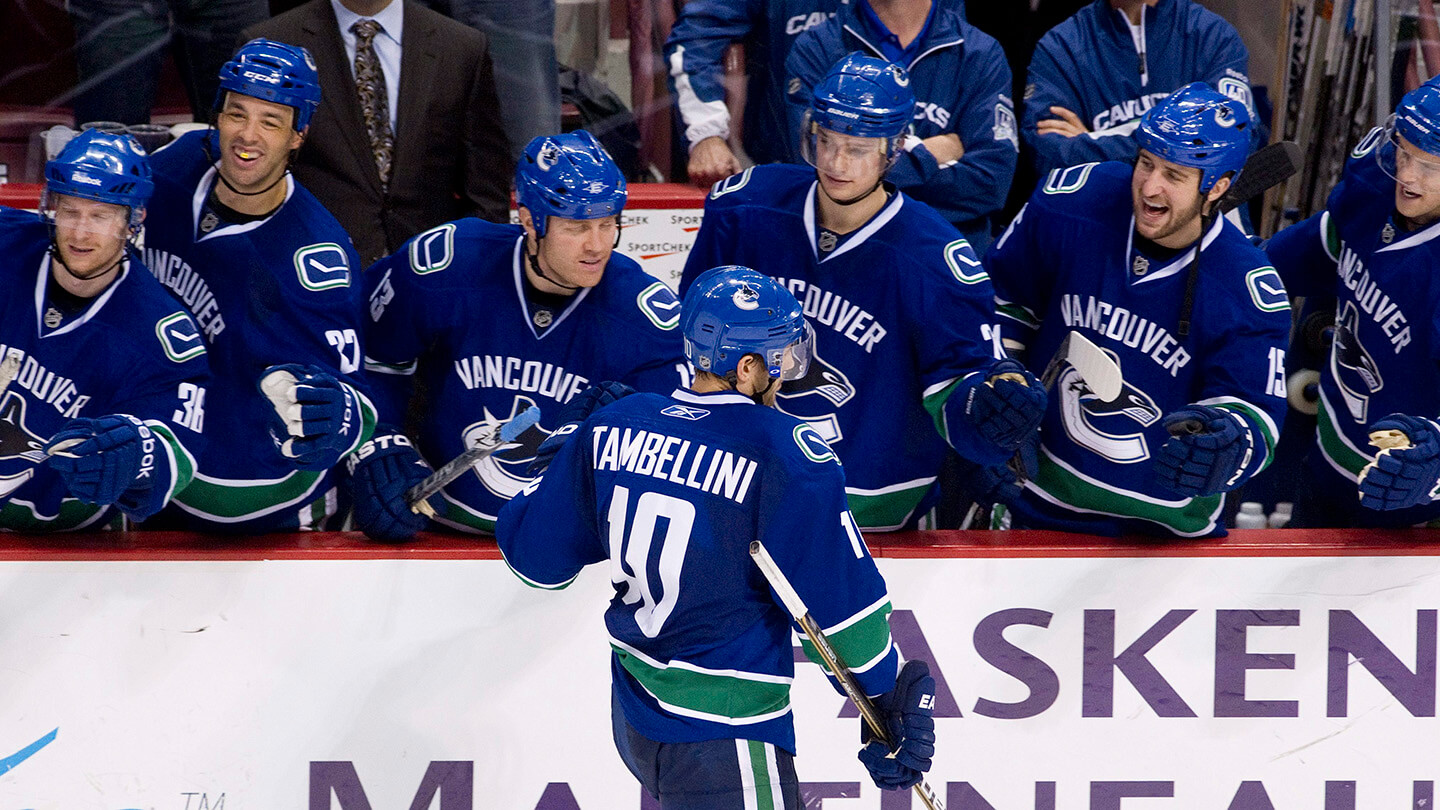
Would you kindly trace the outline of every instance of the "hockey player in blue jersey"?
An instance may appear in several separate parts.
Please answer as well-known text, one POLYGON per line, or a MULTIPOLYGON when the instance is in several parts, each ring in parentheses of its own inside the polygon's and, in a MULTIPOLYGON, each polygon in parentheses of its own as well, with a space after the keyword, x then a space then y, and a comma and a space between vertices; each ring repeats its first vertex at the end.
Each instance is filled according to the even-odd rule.
POLYGON ((937 0, 876 0, 856 0, 843 6, 834 18, 799 37, 787 60, 790 138, 805 137, 798 126, 811 105, 812 91, 846 55, 856 51, 904 66, 917 104, 901 151, 886 178, 909 197, 926 203, 958 229, 981 255, 991 242, 991 215, 1002 207, 1009 192, 1018 159, 1018 136, 1012 94, 1012 76, 1003 51, 995 39, 965 22, 960 11, 937 0), (924 20, 912 39, 903 43, 897 37, 906 18, 924 20))
POLYGON ((992 495, 1010 506, 1016 527, 1061 529, 1099 534, 1132 532, 1189 537, 1221 536, 1223 497, 1269 463, 1285 411, 1284 353, 1290 322, 1288 298, 1277 272, 1236 226, 1210 212, 1244 165, 1249 148, 1249 116, 1245 106, 1198 82, 1178 90, 1146 113, 1137 130, 1140 152, 1135 165, 1108 161, 1055 170, 1038 188, 984 260, 995 286, 1007 348, 1024 356, 1032 369, 1044 370, 1052 361, 1058 374, 1040 435, 1038 470, 1022 489, 1003 477, 992 495), (1117 361, 1124 386, 1116 400, 1102 401, 1057 351, 1072 330, 1089 339, 1117 361))
POLYGON ((888 530, 925 523, 938 495, 937 478, 949 444, 962 456, 983 464, 1004 461, 1034 428, 1044 411, 1044 390, 1015 360, 996 361, 998 338, 991 283, 966 240, 936 212, 885 182, 885 172, 898 160, 915 105, 903 67, 857 54, 838 64, 816 88, 805 126, 805 154, 815 168, 761 165, 717 184, 707 200, 704 219, 681 281, 682 293, 706 267, 739 262, 776 278, 800 299, 818 330, 815 361, 805 378, 787 383, 779 394, 779 408, 814 426, 844 461, 851 508, 863 529, 888 530))
POLYGON ((193 483, 156 522, 209 531, 262 532, 329 527, 340 509, 334 467, 369 436, 375 422, 374 408, 362 392, 360 334, 363 303, 358 258, 347 234, 333 217, 287 170, 321 97, 312 57, 302 48, 261 39, 245 44, 221 71, 215 128, 183 136, 154 155, 156 190, 146 228, 146 256, 152 273, 189 307, 207 342, 215 378, 208 405, 212 423, 225 426, 212 434, 193 483))
POLYGON ((365 272, 370 304, 366 334, 367 360, 385 426, 402 424, 413 379, 418 376, 431 403, 417 428, 418 450, 395 428, 387 427, 357 453, 352 466, 358 527, 377 539, 403 540, 427 524, 404 503, 403 492, 428 474, 420 455, 439 466, 474 444, 474 439, 533 404, 541 407, 541 422, 519 437, 520 446, 490 455, 435 497, 436 521, 455 530, 490 532, 502 505, 531 479, 529 469, 560 408, 596 381, 610 380, 647 391, 669 391, 688 376, 678 331, 679 301, 666 285, 643 272, 634 260, 615 252, 627 192, 623 174, 595 138, 583 131, 532 140, 518 163, 515 183, 521 225, 498 225, 471 218, 448 223, 421 234, 365 272))
POLYGON ((1321 370, 1317 437, 1306 465, 1293 525, 1393 527, 1420 524, 1440 518, 1440 504, 1435 501, 1440 478, 1440 391, 1436 376, 1440 359, 1440 288, 1433 282, 1440 259, 1440 151, 1440 78, 1433 78, 1404 96, 1387 125, 1371 131, 1356 147, 1324 211, 1275 235, 1266 250, 1295 295, 1337 296, 1335 336, 1328 362, 1321 370), (1386 431, 1399 431, 1406 441, 1390 450, 1380 449, 1386 431))
POLYGON ((798 35, 834 15, 843 0, 695 0, 683 4, 665 46, 670 88, 675 97, 689 151, 688 174, 692 182, 705 187, 743 168, 728 144, 732 126, 726 97, 724 59, 727 48, 734 42, 744 42, 748 75, 743 132, 744 147, 749 157, 757 163, 794 162, 785 107, 785 59, 798 35))
MULTIPOLYGON (((1225 20, 1192 0, 1096 0, 1045 34, 1037 44, 1029 67, 1023 105, 1023 136, 1040 177, 1054 169, 1103 160, 1132 160, 1138 151, 1134 131, 1141 116, 1157 102, 1188 83, 1202 81, 1246 105, 1253 121, 1258 122, 1248 79, 1248 53, 1237 31, 1225 20)), ((1258 123, 1251 138, 1251 148, 1260 143, 1258 123)))
POLYGON ((887 625, 891 606, 883 581, 846 506, 845 470, 815 429, 772 408, 781 382, 806 374, 812 334, 798 302, 775 281, 744 267, 720 267, 698 276, 685 297, 682 319, 686 353, 698 372, 691 390, 627 396, 597 410, 571 409, 563 443, 548 470, 504 507, 496 536, 509 567, 534 588, 563 589, 588 565, 607 561, 616 592, 605 615, 611 644, 614 736, 621 758, 663 809, 800 808, 793 758, 796 748, 789 693, 794 671, 790 618, 747 552, 752 539, 762 542, 821 627, 836 628, 829 639, 881 713, 898 748, 893 756, 880 742, 869 742, 859 755, 879 787, 906 790, 930 767, 934 741, 933 682, 923 661, 900 662, 887 625))
POLYGON ((66 530, 117 525, 120 514, 138 521, 156 512, 191 481, 202 442, 209 371, 197 325, 150 275, 130 242, 139 230, 153 186, 147 155, 131 137, 87 130, 74 137, 46 167, 40 215, 0 208, 0 271, 7 294, 0 298, 0 465, 0 529, 16 531, 66 530))

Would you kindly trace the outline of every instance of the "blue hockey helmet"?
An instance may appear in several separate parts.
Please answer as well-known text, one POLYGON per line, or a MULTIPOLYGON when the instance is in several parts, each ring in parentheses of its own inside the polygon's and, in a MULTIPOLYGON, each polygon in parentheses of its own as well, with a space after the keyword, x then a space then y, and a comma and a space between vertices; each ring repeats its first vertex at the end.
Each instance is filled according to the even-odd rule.
POLYGON ((785 380, 797 379, 805 375, 810 361, 813 332, 799 303, 791 293, 773 279, 747 267, 731 265, 709 269, 694 280, 682 303, 680 324, 686 358, 698 369, 723 377, 734 371, 742 356, 756 354, 764 358, 770 377, 785 380))
POLYGON ((1218 179, 1229 173, 1239 174, 1249 154, 1251 117, 1246 105, 1219 92, 1203 82, 1193 82, 1172 93, 1144 114, 1136 131, 1136 139, 1140 147, 1163 159, 1179 165, 1199 168, 1202 173, 1198 189, 1203 194, 1208 193, 1218 179))
POLYGON ((1430 193, 1440 191, 1440 76, 1436 76, 1404 95, 1386 123, 1376 157, 1383 171, 1398 183, 1402 172, 1396 166, 1403 152, 1406 178, 1403 184, 1412 190, 1430 193), (1413 148, 1427 154, 1429 158, 1416 154, 1411 150, 1401 150, 1400 137, 1404 138, 1413 148))
POLYGON ((66 144, 57 156, 46 163, 44 198, 41 203, 42 210, 49 210, 53 201, 50 196, 58 194, 129 207, 130 212, 130 226, 133 230, 139 225, 141 214, 154 189, 151 167, 146 153, 136 140, 129 135, 90 129, 81 132, 66 144))
POLYGON ((597 219, 619 215, 625 206, 627 195, 627 181, 614 161, 595 137, 584 129, 559 135, 537 137, 527 145, 516 167, 515 183, 517 203, 531 212, 537 237, 545 237, 547 220, 550 216, 579 220, 597 219))
POLYGON ((262 38, 247 42, 220 70, 220 84, 215 103, 217 109, 223 107, 226 92, 230 91, 295 108, 294 129, 299 133, 307 127, 321 100, 321 91, 316 64, 306 48, 262 38))
POLYGON ((806 113, 801 130, 802 152, 809 163, 814 163, 814 140, 820 128, 845 135, 887 139, 886 156, 892 160, 897 156, 905 134, 914 117, 915 99, 907 70, 899 65, 855 51, 837 62, 814 89, 810 108, 806 113))

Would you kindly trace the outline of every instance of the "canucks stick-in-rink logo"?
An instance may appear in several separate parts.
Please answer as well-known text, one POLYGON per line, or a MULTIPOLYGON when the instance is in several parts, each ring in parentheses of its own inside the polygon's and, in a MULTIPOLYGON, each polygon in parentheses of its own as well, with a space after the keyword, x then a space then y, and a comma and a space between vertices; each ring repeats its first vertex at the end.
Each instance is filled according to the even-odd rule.
POLYGON ((1367 417, 1369 395, 1379 392, 1383 387, 1384 381, 1374 360, 1358 338, 1359 312, 1353 301, 1346 301, 1337 320, 1334 332, 1334 342, 1330 358, 1331 372, 1349 413, 1356 422, 1365 423, 1369 421, 1367 417))
MULTIPOLYGON (((1120 394, 1115 400, 1107 402, 1094 393, 1075 368, 1067 365, 1056 381, 1055 390, 1059 393, 1062 422, 1068 436, 1077 444, 1117 463, 1137 463, 1151 456, 1142 430, 1160 420, 1162 414, 1153 398, 1129 382, 1124 382, 1120 394)), ((1105 353, 1120 363, 1114 352, 1107 349, 1105 353)))
POLYGON ((34 464, 42 463, 45 458, 43 439, 29 430, 25 424, 26 401, 16 392, 8 392, 0 402, 0 469, 8 470, 17 467, 12 461, 24 461, 24 468, 12 474, 0 474, 0 498, 8 497, 34 475, 34 464))
POLYGON ((834 411, 851 400, 856 392, 855 387, 840 369, 826 362, 818 352, 818 335, 811 348, 812 356, 806 375, 796 380, 784 382, 777 396, 777 406, 784 412, 808 422, 827 443, 832 444, 844 438, 834 411))
MULTIPOLYGON (((534 459, 539 446, 550 434, 537 422, 515 439, 516 447, 494 453, 472 465, 472 470, 487 490, 499 497, 508 500, 534 479, 527 472, 534 459)), ((468 426, 462 432, 463 448, 474 447, 477 439, 490 434, 499 426, 536 403, 530 397, 516 396, 509 413, 493 415, 487 407, 483 412, 483 419, 468 426)))

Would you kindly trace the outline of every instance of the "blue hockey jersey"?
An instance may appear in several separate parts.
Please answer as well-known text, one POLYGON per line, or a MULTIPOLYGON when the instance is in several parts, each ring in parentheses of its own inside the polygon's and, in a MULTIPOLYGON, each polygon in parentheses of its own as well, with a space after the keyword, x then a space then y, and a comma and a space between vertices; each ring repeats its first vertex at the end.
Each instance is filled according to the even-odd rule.
POLYGON ((969 425, 944 419, 944 404, 950 396, 964 397, 983 380, 998 348, 991 284, 967 242, 932 209, 897 191, 876 216, 822 259, 817 248, 815 182, 813 169, 779 165, 756 167, 717 183, 707 200, 702 225, 681 278, 682 293, 703 270, 726 264, 746 265, 781 281, 801 302, 816 331, 815 354, 805 379, 785 383, 777 398, 780 409, 810 422, 845 462, 850 506, 862 528, 880 530, 897 529, 928 508, 948 440, 961 455, 979 462, 1001 461, 1004 454, 969 425))
POLYGON ((142 500, 121 496, 120 507, 136 519, 155 513, 192 480, 196 455, 202 451, 209 375, 205 346, 193 321, 148 274, 134 250, 116 279, 79 312, 67 315, 51 304, 47 288, 51 273, 49 226, 37 214, 0 208, 0 287, 10 292, 0 299, 0 358, 18 350, 24 357, 19 371, 0 399, 0 528, 17 532, 92 528, 104 525, 114 511, 70 498, 62 478, 45 463, 44 444, 71 419, 123 414, 140 419, 150 430, 152 446, 143 448, 142 465, 155 482, 142 500))
POLYGON ((1168 437, 1161 417, 1188 404, 1197 403, 1235 411, 1251 433, 1255 450, 1247 469, 1257 471, 1269 463, 1286 409, 1284 359, 1290 322, 1288 297, 1278 273, 1237 227, 1220 217, 1201 238, 1201 257, 1188 338, 1175 334, 1195 248, 1170 257, 1148 255, 1135 245, 1128 163, 1110 162, 1053 171, 984 258, 995 286, 1005 340, 1028 351, 1028 367, 1041 376, 1066 334, 1076 330, 1115 358, 1125 381, 1121 397, 1103 403, 1064 364, 1054 384, 1042 426, 1038 476, 1027 482, 1017 512, 1036 528, 1067 527, 1103 534, 1131 531, 1195 537, 1223 535, 1221 495, 1185 499, 1157 483, 1151 458, 1168 437))
POLYGON ((527 471, 562 405, 586 387, 607 380, 621 381, 643 391, 668 391, 689 377, 678 329, 679 301, 665 284, 644 273, 632 259, 613 252, 600 284, 572 295, 564 309, 530 312, 523 294, 523 230, 517 225, 500 225, 471 218, 448 223, 421 234, 365 272, 370 305, 366 336, 367 368, 372 372, 384 423, 402 423, 411 375, 419 373, 433 406, 420 427, 418 450, 435 465, 442 464, 473 445, 473 439, 534 404, 541 408, 541 421, 517 439, 522 446, 492 454, 441 492, 447 508, 437 520, 456 529, 490 532, 503 504, 531 480, 527 471))
POLYGON ((893 690, 899 657, 887 625, 891 607, 883 581, 846 506, 843 471, 827 444, 808 425, 733 392, 698 394, 679 389, 669 396, 636 394, 597 411, 561 449, 544 475, 505 506, 496 529, 499 546, 512 570, 534 587, 566 587, 584 566, 607 560, 616 592, 604 617, 612 646, 613 692, 628 722, 643 735, 660 743, 735 738, 763 741, 796 751, 788 691, 794 675, 790 617, 749 555, 749 541, 760 540, 869 695, 893 690))
POLYGON ((213 432, 192 485, 178 498, 165 519, 198 530, 266 532, 322 527, 339 509, 334 471, 302 471, 280 453, 269 431, 274 409, 257 387, 260 376, 270 364, 317 365, 355 389, 362 406, 363 427, 349 453, 372 433, 376 416, 359 380, 362 358, 360 335, 363 304, 358 258, 346 232, 316 199, 288 175, 286 201, 266 219, 239 225, 218 221, 203 208, 216 179, 214 133, 191 132, 151 157, 156 183, 146 223, 145 256, 152 273, 190 310, 206 341, 215 377, 209 401, 209 419, 225 429, 213 432))
POLYGON ((1053 169, 1097 161, 1134 159, 1138 149, 1132 133, 1142 115, 1161 99, 1190 82, 1201 81, 1246 104, 1256 125, 1252 129, 1252 144, 1258 144, 1261 129, 1248 80, 1248 52, 1232 24, 1192 0, 1162 0, 1154 6, 1144 5, 1137 41, 1124 14, 1105 0, 1096 0, 1045 34, 1038 42, 1029 67, 1023 102, 1023 134, 1040 177, 1053 169), (1073 138, 1058 134, 1037 135, 1037 122, 1059 117, 1050 111, 1051 105, 1070 109, 1091 131, 1073 138))
MULTIPOLYGON (((1376 456, 1368 442, 1368 425, 1394 412, 1429 418, 1440 416, 1440 388, 1436 384, 1440 350, 1440 282, 1435 275, 1440 262, 1440 222, 1407 232, 1395 218, 1395 181, 1383 172, 1374 157, 1383 132, 1376 128, 1356 147, 1323 212, 1276 235, 1266 247, 1271 259, 1296 293, 1337 296, 1335 336, 1328 361, 1321 371, 1317 442, 1311 472, 1329 480, 1329 489, 1354 493, 1359 471, 1376 456)), ((1382 512, 1363 508, 1355 496, 1336 498, 1336 505, 1344 503, 1360 525, 1405 526, 1440 517, 1440 501, 1408 509, 1382 512)))
MULTIPOLYGON (((959 11, 937 4, 913 60, 906 66, 917 103, 908 146, 886 178, 912 198, 924 202, 957 227, 973 244, 983 247, 989 243, 990 215, 1003 206, 1015 172, 1018 144, 1012 92, 1012 75, 999 42, 964 21, 959 11), (958 134, 965 153, 958 161, 942 166, 918 140, 941 134, 958 134)), ((846 5, 832 19, 799 37, 785 64, 790 80, 788 99, 788 140, 798 157, 798 137, 802 115, 811 105, 812 89, 836 62, 855 50, 883 59, 878 31, 853 5, 846 5)))
POLYGON ((710 136, 729 137, 730 124, 724 87, 723 55, 732 41, 745 43, 748 79, 744 121, 744 146, 750 157, 758 163, 791 162, 799 158, 788 149, 793 140, 785 114, 785 59, 797 35, 827 20, 842 4, 842 0, 694 0, 684 4, 665 47, 670 86, 682 117, 687 141, 691 146, 710 136))

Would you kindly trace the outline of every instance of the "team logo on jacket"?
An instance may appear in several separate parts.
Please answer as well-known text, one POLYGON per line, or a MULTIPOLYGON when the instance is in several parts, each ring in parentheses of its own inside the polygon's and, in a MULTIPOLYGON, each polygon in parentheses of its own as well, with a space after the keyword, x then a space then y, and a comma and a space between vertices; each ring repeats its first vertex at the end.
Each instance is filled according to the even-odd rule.
POLYGON ((8 476, 0 476, 0 498, 8 497, 34 475, 33 465, 43 462, 46 458, 43 439, 29 430, 25 425, 26 402, 18 393, 10 392, 0 402, 0 462, 20 461, 25 463, 25 468, 19 472, 8 476))
POLYGON ((1357 422, 1367 423, 1369 395, 1379 392, 1384 386, 1383 378, 1371 354, 1363 345, 1358 337, 1359 311, 1353 301, 1346 301, 1337 320, 1334 332, 1334 340, 1330 359, 1332 375, 1352 418, 1357 422))
MULTIPOLYGON (((1058 378, 1054 389, 1059 393, 1062 423, 1069 438, 1077 444, 1115 463, 1130 464, 1147 460, 1150 456, 1143 430, 1155 424, 1163 415, 1153 398, 1130 382, 1124 382, 1121 392, 1114 400, 1106 401, 1093 392, 1075 368, 1067 365, 1058 378)), ((1119 359, 1111 350, 1105 350, 1119 364, 1119 359)))
MULTIPOLYGON (((503 499, 511 499, 534 479, 527 471, 535 458, 539 446, 550 434, 537 423, 515 438, 515 447, 495 452, 472 465, 472 471, 488 491, 503 499)), ((497 427, 536 403, 530 397, 516 396, 509 413, 498 416, 492 414, 487 406, 483 411, 483 419, 468 426, 462 432, 462 444, 467 448, 475 446, 476 441, 485 436, 491 435, 497 427)))

